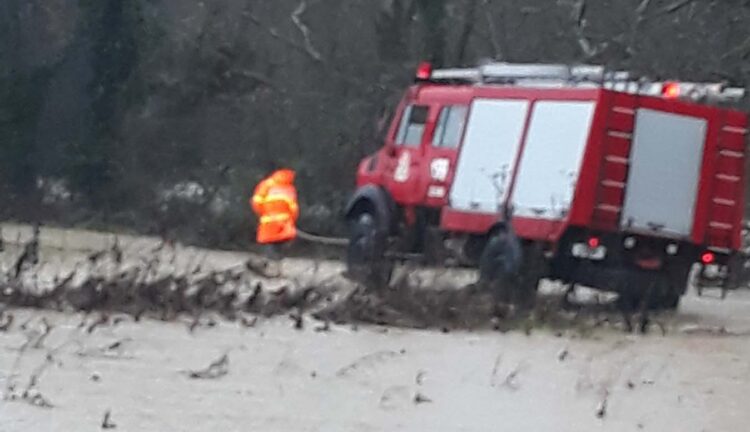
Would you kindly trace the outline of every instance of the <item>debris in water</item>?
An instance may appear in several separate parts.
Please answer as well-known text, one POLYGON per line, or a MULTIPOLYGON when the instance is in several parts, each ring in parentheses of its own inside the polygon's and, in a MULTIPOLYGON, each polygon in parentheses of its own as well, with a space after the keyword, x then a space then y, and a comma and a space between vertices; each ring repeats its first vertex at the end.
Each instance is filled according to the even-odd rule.
POLYGON ((98 251, 90 254, 88 255, 88 259, 91 264, 95 264, 97 262, 104 256, 106 252, 102 250, 103 251, 98 251))
POLYGON ((303 330, 304 328, 304 321, 303 316, 300 312, 296 312, 289 315, 290 319, 294 320, 294 328, 297 330, 303 330))
POLYGON ((252 317, 250 318, 243 316, 240 318, 240 322, 243 327, 248 328, 254 327, 257 323, 258 319, 257 317, 252 317))
POLYGON ((736 332, 730 331, 724 326, 715 326, 693 325, 689 325, 679 329, 682 333, 690 335, 715 336, 744 336, 748 335, 748 332, 736 332))
POLYGON ((40 228, 38 224, 34 226, 33 237, 24 247, 24 251, 19 257, 13 267, 14 269, 14 274, 13 279, 18 280, 23 272, 28 268, 32 267, 38 264, 39 260, 39 240, 40 228))
POLYGON ((126 320, 125 316, 117 316, 112 319, 112 326, 115 326, 125 321, 126 320))
POLYGON ((608 399, 609 395, 609 391, 605 390, 604 397, 600 403, 599 404, 596 411, 596 417, 600 419, 604 418, 606 416, 607 412, 608 399))
POLYGON ((42 327, 41 333, 37 339, 32 346, 32 348, 37 349, 41 349, 43 346, 45 340, 54 328, 47 320, 44 316, 41 321, 42 327))
POLYGON ((98 319, 94 321, 87 327, 86 331, 88 334, 92 334, 93 332, 98 326, 105 325, 108 323, 109 319, 108 315, 105 313, 101 313, 98 319))
POLYGON ((518 367, 510 372, 506 377, 503 383, 503 386, 508 388, 514 391, 519 390, 520 386, 516 381, 517 376, 520 372, 520 368, 518 367))
POLYGON ((23 394, 23 399, 32 405, 43 408, 52 408, 55 406, 44 397, 37 389, 33 389, 23 394))
POLYGON ((250 295, 245 302, 244 309, 247 311, 252 311, 262 291, 262 282, 257 282, 254 287, 253 291, 250 295))
POLYGON ((97 372, 93 372, 90 377, 91 381, 95 382, 99 382, 101 379, 101 375, 97 372))
POLYGON ((418 385, 422 385, 424 381, 426 374, 426 372, 424 371, 419 371, 416 376, 415 379, 415 383, 418 385))
POLYGON ((197 315, 188 326, 188 330, 191 335, 200 324, 200 317, 201 316, 197 315))
POLYGON ((21 324, 19 328, 24 331, 26 330, 33 319, 34 317, 32 316, 27 319, 21 324))
POLYGON ((117 426, 111 419, 111 411, 107 410, 104 415, 101 425, 102 430, 103 429, 113 429, 117 427, 117 426))
POLYGON ((12 324, 14 320, 14 315, 11 313, 6 313, 4 311, 0 317, 4 321, 0 325, 0 331, 5 332, 6 332, 10 329, 12 324))
POLYGON ((413 401, 415 404, 430 403, 433 401, 429 398, 418 392, 417 392, 414 397, 413 401))
POLYGON ((495 379, 497 375, 499 367, 501 362, 502 356, 501 354, 498 354, 493 365, 493 368, 491 373, 490 382, 491 387, 495 387, 495 379))
POLYGON ((121 347, 124 340, 120 340, 116 341, 106 347, 106 350, 113 350, 117 349, 121 347))
POLYGON ((220 358, 213 362, 206 368, 202 370, 192 371, 188 371, 188 377, 194 379, 216 379, 228 374, 229 370, 229 361, 228 354, 224 354, 220 358))
POLYGON ((319 332, 326 332, 330 331, 330 321, 326 320, 323 324, 315 327, 314 330, 314 331, 319 332))
POLYGON ((340 368, 335 375, 341 377, 349 375, 363 366, 371 366, 383 362, 388 359, 394 358, 405 354, 405 349, 398 352, 389 350, 385 351, 378 351, 361 357, 347 366, 340 368))

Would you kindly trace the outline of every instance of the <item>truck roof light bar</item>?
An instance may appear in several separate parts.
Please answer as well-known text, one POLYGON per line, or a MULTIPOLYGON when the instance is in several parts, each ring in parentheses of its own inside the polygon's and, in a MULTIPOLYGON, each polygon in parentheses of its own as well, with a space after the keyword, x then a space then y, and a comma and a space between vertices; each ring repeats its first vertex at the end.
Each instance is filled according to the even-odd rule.
POLYGON ((627 93, 710 102, 737 102, 746 96, 746 89, 737 87, 726 87, 725 83, 706 83, 671 81, 652 81, 646 78, 637 78, 627 71, 609 71, 604 66, 584 64, 576 65, 490 62, 483 64, 476 68, 459 68, 428 70, 424 63, 420 65, 417 78, 424 81, 454 81, 481 84, 509 84, 521 86, 566 87, 589 87, 604 88, 627 93))

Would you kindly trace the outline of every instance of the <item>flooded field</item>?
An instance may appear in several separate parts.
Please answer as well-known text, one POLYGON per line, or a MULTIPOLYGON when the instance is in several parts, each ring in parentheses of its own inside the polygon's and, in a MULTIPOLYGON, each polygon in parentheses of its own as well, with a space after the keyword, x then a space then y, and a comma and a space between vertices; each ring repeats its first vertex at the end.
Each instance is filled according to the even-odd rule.
MULTIPOLYGON (((204 311, 164 315, 150 309, 135 317, 131 312, 94 307, 88 312, 9 307, 0 315, 0 431, 78 431, 105 428, 127 431, 250 431, 369 431, 392 430, 476 431, 497 430, 542 431, 744 431, 750 417, 742 402, 750 388, 750 292, 735 292, 722 302, 711 292, 700 298, 690 293, 677 313, 654 316, 655 325, 647 335, 625 334, 618 315, 586 304, 576 311, 554 311, 508 325, 492 315, 486 296, 466 289, 471 273, 405 270, 408 281, 391 289, 404 291, 355 300, 356 288, 342 277, 339 263, 287 260, 278 273, 247 276, 233 282, 236 303, 246 303, 260 281, 264 298, 255 309, 241 307, 228 314, 214 303, 204 311), (303 304, 288 300, 309 287, 320 296, 303 304)), ((129 267, 144 266, 146 246, 134 246, 138 253, 124 245, 124 264, 115 270, 110 258, 89 259, 91 252, 41 247, 39 263, 31 269, 24 285, 40 291, 78 267, 83 281, 93 273, 115 275, 129 267)), ((247 254, 180 249, 156 252, 162 257, 154 276, 202 266, 195 276, 242 266, 250 258, 247 254)), ((23 248, 7 247, 1 259, 7 274, 23 248)), ((542 303, 555 304, 560 288, 546 283, 542 303)))

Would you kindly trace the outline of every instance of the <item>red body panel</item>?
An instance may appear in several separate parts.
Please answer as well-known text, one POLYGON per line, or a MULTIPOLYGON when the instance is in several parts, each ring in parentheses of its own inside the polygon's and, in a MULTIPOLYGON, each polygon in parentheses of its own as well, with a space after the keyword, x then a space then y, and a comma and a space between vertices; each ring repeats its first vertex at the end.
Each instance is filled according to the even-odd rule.
MULTIPOLYGON (((418 206, 441 208, 441 228, 448 232, 486 233, 498 219, 498 215, 463 212, 448 207, 448 193, 443 197, 429 197, 427 191, 432 186, 444 187, 447 193, 453 180, 460 149, 433 148, 431 144, 440 109, 447 105, 470 105, 474 98, 507 99, 526 99, 533 105, 538 100, 595 101, 596 106, 570 210, 562 221, 514 217, 514 227, 521 238, 554 242, 571 226, 606 232, 619 232, 637 109, 644 108, 705 119, 708 125, 692 232, 688 241, 698 245, 733 250, 739 250, 744 203, 747 114, 736 111, 677 100, 635 95, 600 89, 566 88, 558 89, 499 86, 479 86, 423 84, 411 88, 399 106, 384 146, 374 157, 377 163, 367 158, 360 166, 357 178, 358 186, 377 184, 387 189, 397 203, 405 208, 418 206), (394 142, 403 111, 408 104, 427 105, 429 109, 421 145, 417 147, 396 146, 394 142), (451 162, 447 178, 441 182, 431 178, 430 163, 436 158, 446 158, 451 162), (409 153, 409 175, 407 181, 394 181, 394 171, 405 152, 409 153)), ((528 114, 519 153, 515 163, 517 168, 522 155, 531 115, 528 114)), ((509 185, 511 198, 516 181, 514 177, 509 185)))
POLYGON ((693 231, 689 240, 695 244, 724 249, 738 250, 741 244, 741 226, 744 210, 744 191, 745 137, 748 116, 740 112, 681 101, 603 91, 585 160, 570 221, 571 224, 606 231, 617 231, 620 226, 620 214, 624 201, 632 136, 635 125, 634 113, 639 107, 705 119, 708 126, 694 216, 693 231), (600 173, 592 179, 589 175, 592 170, 600 173))

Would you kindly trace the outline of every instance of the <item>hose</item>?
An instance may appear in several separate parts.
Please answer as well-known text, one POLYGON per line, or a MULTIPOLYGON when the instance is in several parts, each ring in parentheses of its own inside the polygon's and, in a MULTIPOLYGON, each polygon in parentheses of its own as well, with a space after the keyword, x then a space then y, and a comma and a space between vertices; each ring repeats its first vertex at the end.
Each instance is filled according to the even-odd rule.
POLYGON ((348 245, 348 239, 342 238, 327 237, 310 234, 298 229, 297 230, 297 235, 300 239, 308 242, 321 244, 331 246, 336 246, 343 247, 348 245))

